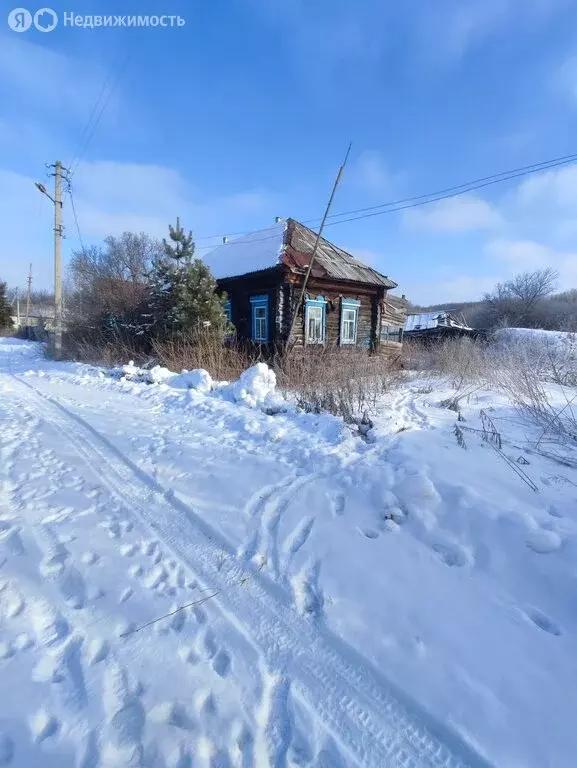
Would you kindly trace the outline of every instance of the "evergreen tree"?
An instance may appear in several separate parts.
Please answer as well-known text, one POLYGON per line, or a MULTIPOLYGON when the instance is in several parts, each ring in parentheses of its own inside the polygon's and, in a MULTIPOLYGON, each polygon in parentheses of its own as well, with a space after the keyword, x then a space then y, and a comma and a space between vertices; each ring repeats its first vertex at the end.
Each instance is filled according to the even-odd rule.
POLYGON ((178 218, 176 227, 169 226, 169 237, 174 245, 164 240, 165 255, 156 261, 149 276, 150 296, 148 329, 154 336, 163 336, 200 330, 209 327, 221 332, 226 330, 227 323, 224 311, 225 296, 219 296, 216 292, 216 282, 206 264, 197 258, 193 258, 195 246, 191 232, 186 236, 178 218))
POLYGON ((171 245, 166 239, 163 239, 164 251, 167 256, 179 263, 190 264, 195 250, 195 244, 193 239, 192 230, 185 236, 184 228, 180 226, 180 220, 177 216, 176 223, 176 228, 169 224, 169 238, 175 245, 171 245))
POLYGON ((6 283, 0 281, 0 329, 11 328, 13 323, 12 323, 10 306, 9 306, 6 295, 6 283))

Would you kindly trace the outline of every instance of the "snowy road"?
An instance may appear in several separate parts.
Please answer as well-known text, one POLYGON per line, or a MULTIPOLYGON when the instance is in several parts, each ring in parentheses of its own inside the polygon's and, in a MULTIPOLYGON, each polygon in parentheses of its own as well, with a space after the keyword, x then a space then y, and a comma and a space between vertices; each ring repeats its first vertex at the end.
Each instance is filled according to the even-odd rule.
MULTIPOLYGON (((193 397, 186 407, 175 408, 151 392, 107 380, 79 367, 49 364, 38 358, 34 346, 0 344, 0 672, 5 694, 0 703, 0 764, 19 766, 228 766, 356 766, 402 768, 489 765, 443 717, 433 716, 378 663, 382 656, 369 646, 360 653, 351 641, 362 625, 361 609, 348 607, 346 588, 331 590, 332 573, 321 583, 319 572, 329 559, 334 542, 354 536, 370 545, 380 532, 351 518, 350 509, 375 506, 375 489, 388 486, 397 444, 370 446, 344 434, 337 420, 278 417, 216 399, 193 397), (321 532, 328 526, 342 532, 330 542, 321 532), (142 625, 172 611, 174 615, 141 629, 142 625)), ((428 568, 443 569, 438 586, 456 570, 445 565, 462 551, 438 539, 428 568)), ((404 424, 424 427, 427 417, 401 398, 397 409, 404 424)), ((385 626, 377 620, 367 630, 386 646, 385 626)), ((411 653, 422 657, 423 642, 411 639, 411 653)), ((371 599, 379 599, 384 574, 371 599)), ((350 588, 361 594, 351 571, 350 588)))

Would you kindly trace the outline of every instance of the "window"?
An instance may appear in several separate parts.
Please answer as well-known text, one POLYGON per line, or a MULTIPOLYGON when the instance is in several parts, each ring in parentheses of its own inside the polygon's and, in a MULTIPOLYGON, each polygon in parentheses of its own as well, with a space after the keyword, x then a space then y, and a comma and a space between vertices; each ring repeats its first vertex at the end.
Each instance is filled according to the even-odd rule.
POLYGON ((224 303, 223 310, 226 318, 229 324, 232 324, 231 302, 232 301, 228 300, 224 303))
POLYGON ((269 324, 268 319, 268 295, 255 296, 250 298, 252 309, 252 337, 255 342, 265 343, 269 342, 268 329, 269 324))
POLYGON ((402 326, 392 325, 386 325, 382 327, 381 338, 382 341, 386 341, 401 342, 403 330, 402 326))
POLYGON ((325 340, 325 326, 326 302, 322 296, 314 300, 310 299, 306 301, 305 319, 306 341, 307 344, 324 344, 325 340))
POLYGON ((360 305, 360 300, 348 299, 343 298, 341 302, 341 315, 340 342, 342 345, 349 344, 356 345, 357 337, 358 315, 360 305))

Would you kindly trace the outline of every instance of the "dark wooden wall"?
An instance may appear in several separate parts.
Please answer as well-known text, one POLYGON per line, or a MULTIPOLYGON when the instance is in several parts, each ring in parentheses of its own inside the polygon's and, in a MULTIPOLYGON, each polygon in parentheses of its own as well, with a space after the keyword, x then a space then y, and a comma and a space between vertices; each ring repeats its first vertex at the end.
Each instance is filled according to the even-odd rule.
MULTIPOLYGON (((341 298, 360 300, 356 347, 376 351, 384 355, 399 354, 401 344, 381 339, 380 329, 384 325, 403 325, 404 319, 386 300, 386 291, 383 287, 336 282, 316 277, 310 277, 305 296, 312 299, 322 295, 327 302, 326 307, 326 345, 338 347, 340 340, 341 312, 341 298)), ((252 317, 251 296, 264 295, 269 296, 269 341, 272 346, 287 342, 292 316, 292 308, 300 295, 303 277, 284 273, 283 267, 218 281, 219 289, 226 292, 231 302, 232 320, 238 340, 252 340, 252 317)), ((300 346, 304 345, 304 306, 300 306, 290 343, 300 346)))
MULTIPOLYGON (((305 295, 312 300, 322 295, 327 302, 326 308, 326 344, 330 346, 338 345, 340 341, 341 309, 341 299, 355 299, 360 301, 359 314, 357 330, 357 346, 368 349, 372 347, 375 339, 374 322, 375 310, 377 303, 378 289, 370 287, 360 289, 354 285, 349 286, 318 278, 314 278, 309 281, 305 295)), ((304 307, 300 305, 297 319, 291 340, 294 344, 302 346, 304 342, 304 307)), ((300 285, 293 285, 293 294, 297 299, 301 289, 300 285)))
POLYGON ((239 340, 252 340, 252 309, 250 298, 259 295, 267 295, 269 314, 268 318, 269 336, 269 343, 277 342, 280 327, 277 315, 279 288, 282 282, 283 272, 278 268, 265 271, 218 281, 218 289, 226 293, 231 303, 231 319, 236 331, 236 335, 239 340))

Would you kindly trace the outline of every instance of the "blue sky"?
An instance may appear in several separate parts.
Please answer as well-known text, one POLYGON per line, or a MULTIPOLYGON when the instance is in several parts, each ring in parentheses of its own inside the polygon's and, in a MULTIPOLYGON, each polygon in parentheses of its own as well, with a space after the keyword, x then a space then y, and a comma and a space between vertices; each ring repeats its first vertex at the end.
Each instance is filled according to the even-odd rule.
MULTIPOLYGON (((73 179, 80 228, 87 244, 129 229, 162 236, 176 216, 200 238, 217 233, 247 231, 271 225, 275 215, 311 219, 321 215, 334 175, 350 140, 354 148, 333 210, 337 212, 416 195, 512 168, 577 151, 577 4, 571 0, 408 0, 404 2, 321 0, 230 0, 219 3, 147 0, 51 3, 58 14, 179 14, 187 20, 183 28, 58 28, 52 32, 11 32, 5 20, 13 4, 5 4, 0 33, 0 278, 22 286, 32 261, 36 287, 51 287, 51 208, 34 187, 33 180, 46 181, 44 163, 60 159, 69 164, 103 84, 125 64, 117 86, 73 179)), ((497 281, 522 270, 551 265, 560 272, 560 288, 577 287, 577 165, 497 186, 450 201, 331 227, 325 235, 395 279, 410 299, 425 303, 477 298, 497 281)), ((70 206, 66 201, 64 258, 79 245, 70 206)), ((198 239, 198 247, 218 242, 198 239)))

